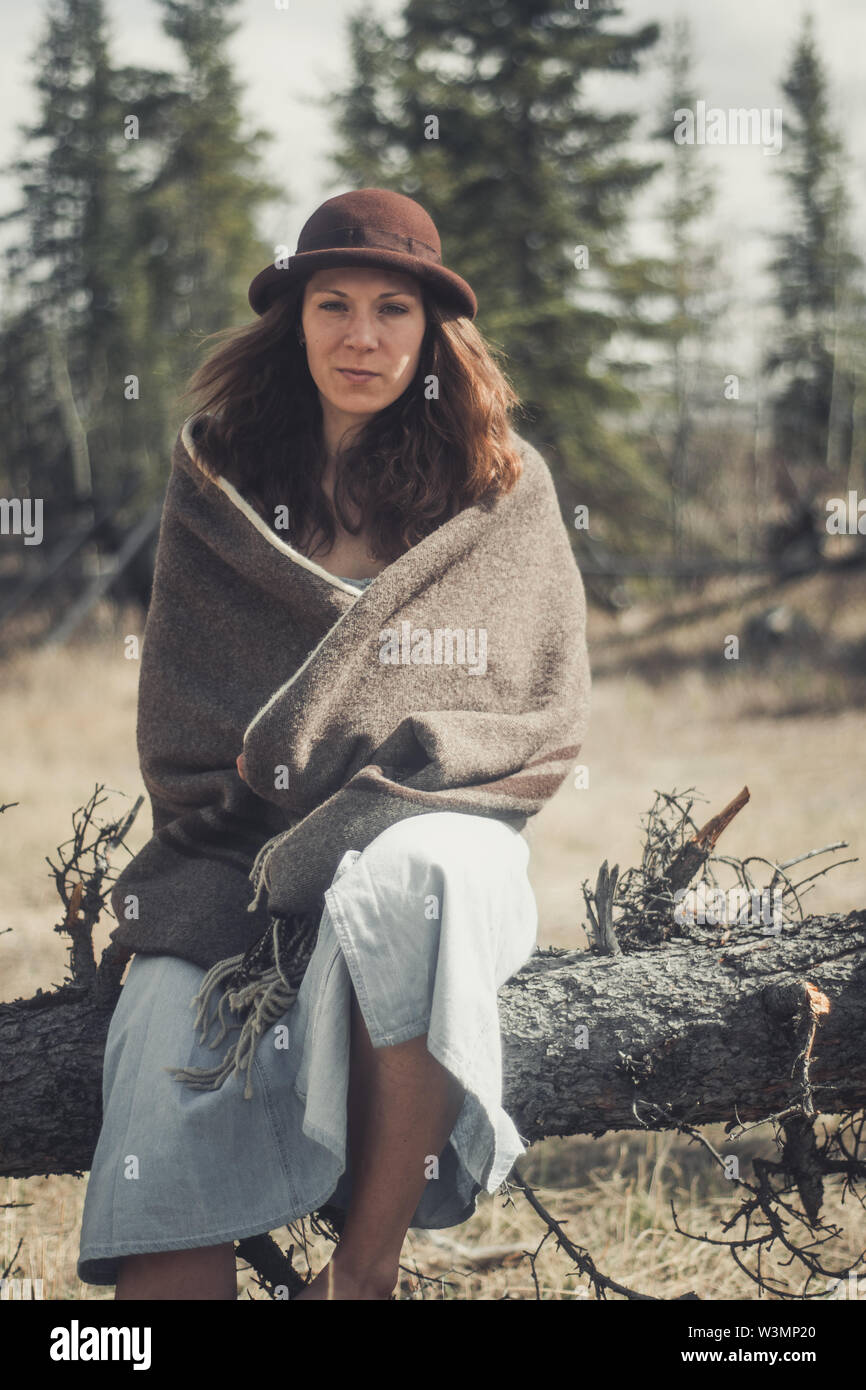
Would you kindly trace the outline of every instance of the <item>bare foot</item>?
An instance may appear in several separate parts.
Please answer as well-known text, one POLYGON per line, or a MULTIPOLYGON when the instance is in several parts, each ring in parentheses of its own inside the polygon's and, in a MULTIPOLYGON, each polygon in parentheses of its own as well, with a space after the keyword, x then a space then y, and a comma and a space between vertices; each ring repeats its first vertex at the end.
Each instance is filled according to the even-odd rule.
POLYGON ((389 1301, 397 1280, 364 1280, 351 1275, 344 1270, 332 1259, 292 1301, 305 1300, 368 1301, 389 1301))

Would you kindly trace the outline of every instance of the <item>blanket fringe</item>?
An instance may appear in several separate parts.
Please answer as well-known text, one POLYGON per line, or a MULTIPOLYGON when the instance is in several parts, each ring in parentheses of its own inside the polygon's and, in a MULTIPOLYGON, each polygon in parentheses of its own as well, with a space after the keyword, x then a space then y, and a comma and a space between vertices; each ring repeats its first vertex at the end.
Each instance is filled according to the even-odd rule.
POLYGON ((248 952, 217 962, 203 978, 198 992, 189 1003, 191 1008, 198 1006, 193 1028, 200 1029, 199 1042, 204 1043, 213 1022, 219 1023, 220 1030, 209 1046, 212 1050, 224 1039, 229 1029, 240 1029, 240 1035, 227 1050, 221 1063, 211 1068, 193 1067, 164 1067, 176 1080, 199 1090, 217 1090, 230 1075, 246 1073, 244 1100, 252 1098, 252 1068, 259 1037, 282 1018, 296 999, 318 935, 318 914, 306 914, 298 918, 288 919, 275 917, 271 928, 248 952), (223 989, 214 1019, 208 1016, 214 996, 223 989), (232 1020, 225 1017, 227 1009, 244 1018, 232 1020), (270 947, 273 964, 266 964, 266 947, 270 947))
POLYGON ((247 912, 254 912, 257 908, 263 891, 270 888, 270 882, 267 875, 267 863, 271 853, 277 846, 291 834, 298 822, 296 818, 289 827, 284 831, 264 842, 258 851, 249 874, 249 878, 254 885, 255 892, 251 902, 247 906, 247 912))
MULTIPOLYGON (((246 1073, 244 1100, 252 1098, 251 1072, 258 1038, 282 1017, 296 998, 298 990, 285 985, 275 967, 242 989, 228 992, 220 1001, 218 1017, 223 1026, 220 1034, 209 1046, 215 1048, 225 1035, 227 1028, 221 1015, 224 1005, 238 1012, 248 1011, 245 1022, 230 1025, 241 1029, 238 1039, 228 1048, 221 1063, 211 1068, 166 1068, 175 1078, 198 1090, 217 1090, 230 1075, 246 1073)), ((199 1017, 206 1004, 204 1000, 199 1010, 199 1017)), ((191 1002, 194 1006, 200 996, 196 996, 191 1002)), ((210 988, 218 987, 218 978, 210 988)))
POLYGON ((247 912, 254 912, 257 908, 263 891, 269 886, 266 876, 265 868, 272 841, 266 841, 257 852, 249 877, 254 885, 254 895, 247 907, 247 912))

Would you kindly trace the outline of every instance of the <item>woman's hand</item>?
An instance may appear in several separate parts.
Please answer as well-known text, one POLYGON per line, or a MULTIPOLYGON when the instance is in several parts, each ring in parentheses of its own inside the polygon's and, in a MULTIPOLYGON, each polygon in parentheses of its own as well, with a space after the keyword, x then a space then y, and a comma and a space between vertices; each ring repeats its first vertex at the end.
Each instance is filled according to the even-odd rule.
POLYGON ((244 757, 243 752, 236 758, 236 764, 239 775, 242 780, 246 781, 244 757))

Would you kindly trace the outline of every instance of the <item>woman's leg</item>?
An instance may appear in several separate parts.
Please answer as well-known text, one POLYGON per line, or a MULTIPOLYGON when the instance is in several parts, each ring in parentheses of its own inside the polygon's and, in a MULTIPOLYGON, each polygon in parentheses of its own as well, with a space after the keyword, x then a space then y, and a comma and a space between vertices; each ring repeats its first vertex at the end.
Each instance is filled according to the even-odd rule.
POLYGON ((409 1223, 424 1190, 430 1156, 438 1157, 446 1145, 462 1107, 465 1092, 454 1077, 427 1050, 426 1035, 392 1046, 373 1048, 355 993, 352 989, 352 1033, 347 1117, 349 1154, 353 1178, 352 1195, 340 1242, 330 1262, 297 1299, 388 1299, 397 1283, 399 1258, 409 1223))
POLYGON ((115 1294, 115 1300, 237 1300, 237 1277, 234 1242, 183 1250, 128 1255, 121 1259, 115 1294))

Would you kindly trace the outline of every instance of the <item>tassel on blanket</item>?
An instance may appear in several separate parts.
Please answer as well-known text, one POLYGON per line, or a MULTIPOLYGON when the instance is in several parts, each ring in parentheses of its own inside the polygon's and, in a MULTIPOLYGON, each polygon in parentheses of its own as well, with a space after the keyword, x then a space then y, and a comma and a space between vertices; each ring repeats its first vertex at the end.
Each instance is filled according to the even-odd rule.
POLYGON ((263 843, 255 857, 249 876, 254 886, 254 895, 246 910, 252 912, 257 909, 262 893, 270 886, 267 874, 267 863, 273 850, 289 836, 299 822, 300 817, 295 817, 284 831, 263 843))
POLYGON ((223 990, 215 1016, 221 1030, 210 1044, 211 1050, 221 1042, 230 1028, 240 1028, 240 1036, 227 1050, 221 1063, 211 1068, 190 1067, 166 1068, 176 1079, 196 1089, 218 1089, 231 1074, 246 1071, 244 1100, 252 1097, 251 1071, 259 1038, 284 1015, 296 998, 317 940, 320 914, 296 914, 289 917, 273 917, 273 926, 243 954, 218 962, 208 971, 190 1005, 198 1008, 193 1028, 202 1030, 198 1041, 205 1042, 211 1023, 208 1013, 214 994, 223 990), (226 1007, 239 1017, 236 1021, 226 1019, 226 1007))

